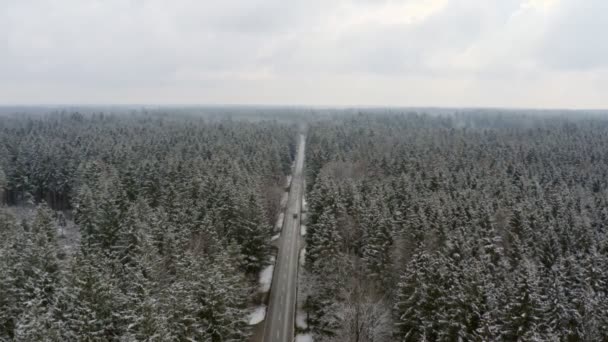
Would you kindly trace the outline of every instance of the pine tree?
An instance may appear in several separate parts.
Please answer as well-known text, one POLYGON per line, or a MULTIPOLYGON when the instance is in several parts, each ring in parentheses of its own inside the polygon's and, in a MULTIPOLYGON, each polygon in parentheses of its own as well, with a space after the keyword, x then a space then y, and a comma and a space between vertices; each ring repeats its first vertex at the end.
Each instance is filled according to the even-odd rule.
POLYGON ((581 333, 582 317, 576 308, 576 294, 581 292, 580 287, 576 284, 568 284, 564 272, 563 266, 560 265, 552 271, 547 283, 543 285, 546 298, 546 308, 543 314, 543 321, 546 322, 548 329, 557 334, 567 341, 574 341, 582 339, 581 333))
POLYGON ((146 232, 148 225, 147 220, 151 217, 152 213, 146 202, 141 198, 127 210, 124 220, 120 222, 115 245, 113 247, 114 256, 124 265, 128 266, 132 266, 141 251, 142 245, 142 240, 146 238, 146 232))
POLYGON ((37 210, 36 216, 31 227, 31 232, 32 246, 29 254, 26 260, 29 264, 30 276, 26 289, 35 297, 38 294, 42 296, 42 303, 51 302, 59 282, 59 267, 57 237, 56 238, 57 230, 50 211, 46 206, 42 205, 37 210))
POLYGON ((128 207, 128 203, 125 192, 122 189, 121 185, 114 175, 105 180, 100 186, 101 196, 97 204, 98 222, 98 235, 96 239, 102 251, 107 254, 111 254, 113 250, 116 246, 119 235, 121 225, 125 219, 128 207))
POLYGON ((198 316, 207 324, 207 331, 211 336, 211 341, 215 342, 226 341, 240 341, 247 338, 249 334, 248 328, 245 324, 244 320, 246 305, 248 297, 248 289, 243 286, 244 280, 238 271, 236 265, 241 257, 236 246, 229 246, 226 252, 219 254, 211 267, 206 270, 207 276, 203 277, 204 282, 202 289, 207 295, 202 296, 198 316))
POLYGON ((442 303, 446 296, 443 286, 440 272, 441 264, 439 257, 421 252, 414 256, 401 277, 397 287, 397 296, 395 308, 395 317, 398 338, 404 341, 437 340, 439 331, 439 313, 443 311, 442 303))
POLYGON ((13 218, 2 211, 0 217, 0 294, 0 339, 10 340, 14 338, 15 330, 18 318, 24 309, 22 304, 26 299, 25 286, 28 277, 26 272, 27 262, 26 256, 30 253, 27 249, 32 247, 25 231, 23 231, 22 226, 17 224, 13 218))
POLYGON ((542 311, 546 307, 539 288, 537 271, 532 263, 526 259, 516 269, 507 285, 505 294, 503 310, 501 314, 501 319, 502 323, 500 329, 502 338, 509 341, 528 340, 542 331, 541 323, 542 311))
POLYGON ((304 304, 308 314, 308 322, 311 326, 313 332, 318 335, 331 339, 343 323, 340 310, 341 304, 344 299, 344 290, 347 285, 346 282, 349 272, 352 268, 342 256, 335 256, 330 261, 322 263, 318 263, 309 277, 313 291, 306 298, 304 304))
POLYGON ((6 175, 1 165, 0 168, 0 205, 3 205, 5 202, 4 196, 5 194, 5 190, 8 184, 6 175))
POLYGON ((97 208, 97 203, 96 203, 91 190, 87 185, 83 185, 79 190, 74 205, 74 220, 79 226, 81 238, 81 246, 84 246, 89 249, 98 245, 99 226, 98 221, 99 223, 97 208))
POLYGON ((271 227, 267 224, 267 220, 264 216, 264 209, 255 194, 250 194, 244 206, 245 207, 238 220, 239 224, 238 230, 237 241, 241 246, 241 253, 244 257, 244 269, 246 273, 254 275, 258 274, 260 270, 264 267, 270 250, 269 239, 271 232, 271 227))
POLYGON ((57 320, 54 314, 56 308, 48 303, 43 294, 39 294, 25 303, 24 312, 20 315, 16 325, 15 336, 15 340, 20 341, 40 341, 59 342, 67 340, 72 336, 65 329, 63 322, 57 320))
POLYGON ((13 316, 8 320, 4 319, 7 335, 12 336, 18 340, 38 340, 59 341, 63 339, 61 333, 61 321, 57 320, 54 315, 56 300, 62 290, 60 283, 60 270, 58 256, 59 248, 57 244, 55 224, 50 211, 45 205, 40 205, 37 210, 33 221, 28 231, 24 231, 12 247, 17 249, 7 255, 8 262, 15 257, 20 259, 19 263, 7 269, 6 278, 0 286, 5 287, 6 294, 12 297, 11 302, 5 303, 5 307, 2 311, 13 316))
POLYGON ((83 340, 109 340, 117 338, 124 332, 124 307, 125 299, 111 275, 110 270, 110 264, 99 254, 88 251, 88 254, 78 253, 72 262, 70 271, 66 280, 66 289, 63 297, 59 299, 60 305, 65 310, 66 324, 67 329, 75 336, 83 340))
MULTIPOLYGON (((188 253, 180 260, 178 279, 167 292, 166 308, 171 314, 167 322, 173 338, 181 340, 240 341, 247 337, 248 332, 244 322, 247 294, 246 289, 242 287, 243 280, 240 276, 233 261, 229 257, 230 250, 218 255, 216 260, 206 258, 188 253)), ((237 250, 233 246, 232 251, 237 250)))
POLYGON ((137 253, 132 255, 131 262, 125 265, 124 273, 121 286, 126 300, 124 317, 127 325, 125 336, 133 340, 165 341, 170 339, 166 313, 162 311, 162 306, 159 300, 162 294, 161 281, 162 266, 158 251, 149 237, 144 234, 139 238, 137 253))
POLYGON ((363 222, 364 226, 363 247, 362 256, 368 270, 371 278, 379 282, 384 289, 390 286, 392 265, 391 256, 391 251, 393 240, 391 235, 392 229, 390 219, 390 215, 387 210, 382 210, 378 208, 378 204, 374 203, 368 211, 363 222))
POLYGON ((311 265, 313 270, 322 268, 324 263, 331 263, 340 254, 339 247, 340 237, 338 231, 336 218, 331 209, 326 209, 321 215, 316 224, 310 226, 313 228, 307 233, 308 242, 307 245, 308 252, 306 254, 307 264, 311 265))

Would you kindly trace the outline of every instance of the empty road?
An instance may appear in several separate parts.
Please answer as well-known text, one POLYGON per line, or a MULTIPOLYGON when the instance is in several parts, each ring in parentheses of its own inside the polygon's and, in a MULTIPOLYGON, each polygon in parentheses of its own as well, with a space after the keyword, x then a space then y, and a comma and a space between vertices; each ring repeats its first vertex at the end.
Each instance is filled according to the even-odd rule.
POLYGON ((291 342, 294 337, 294 321, 296 304, 299 246, 301 206, 303 191, 303 176, 302 176, 304 161, 305 137, 301 133, 292 179, 279 245, 278 257, 275 265, 267 313, 264 328, 264 342, 291 342))

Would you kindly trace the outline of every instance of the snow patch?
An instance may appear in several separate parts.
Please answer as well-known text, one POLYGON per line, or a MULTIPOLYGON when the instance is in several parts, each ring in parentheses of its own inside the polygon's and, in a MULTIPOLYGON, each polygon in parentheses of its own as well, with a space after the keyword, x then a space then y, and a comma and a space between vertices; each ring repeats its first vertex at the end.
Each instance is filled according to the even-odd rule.
POLYGON ((300 252, 299 261, 301 266, 305 266, 305 260, 306 252, 306 248, 302 248, 300 252))
POLYGON ((288 200, 288 192, 284 192, 281 199, 280 203, 280 207, 283 209, 285 208, 288 200))
POLYGON ((249 320, 248 324, 250 325, 254 325, 258 324, 264 320, 265 319, 266 311, 266 306, 263 305, 258 307, 251 313, 248 315, 249 320))
POLYGON ((292 179, 292 176, 290 175, 288 175, 286 179, 286 186, 287 188, 290 187, 292 179))
POLYGON ((259 279, 260 289, 259 287, 260 292, 265 293, 269 291, 271 285, 274 267, 274 263, 264 268, 260 273, 259 279))
POLYGON ((282 229, 284 218, 284 213, 280 213, 279 217, 276 224, 275 229, 280 230, 282 229))
POLYGON ((297 342, 313 342, 313 339, 311 334, 297 334, 295 340, 297 342))
POLYGON ((306 313, 303 312, 299 310, 298 311, 296 315, 296 324, 297 328, 302 329, 304 330, 308 328, 308 326, 306 317, 306 313))
POLYGON ((271 241, 275 241, 276 240, 280 237, 280 233, 279 233, 275 235, 271 238, 271 241))
POLYGON ((302 236, 306 235, 307 229, 306 225, 303 224, 300 226, 301 230, 301 234, 302 236))
POLYGON ((308 208, 308 203, 305 197, 303 197, 302 202, 302 210, 303 212, 307 212, 308 208))

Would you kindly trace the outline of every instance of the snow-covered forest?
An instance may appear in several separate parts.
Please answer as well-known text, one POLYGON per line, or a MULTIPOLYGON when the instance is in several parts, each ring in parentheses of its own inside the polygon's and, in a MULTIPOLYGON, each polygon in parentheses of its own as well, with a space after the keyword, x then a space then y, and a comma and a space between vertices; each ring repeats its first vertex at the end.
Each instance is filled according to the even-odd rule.
POLYGON ((229 107, 195 115, 185 110, 172 113, 135 111, 122 114, 66 112, 0 115, 0 341, 248 341, 253 332, 249 321, 261 322, 264 310, 255 309, 262 276, 266 293, 274 258, 275 223, 284 221, 281 207, 286 201, 285 187, 296 152, 297 137, 306 122, 306 212, 299 274, 297 332, 318 341, 388 342, 395 341, 608 341, 608 117, 590 113, 551 113, 487 110, 436 111, 380 110, 272 110, 268 114, 240 109, 231 119, 229 107))
POLYGON ((337 116, 319 121, 309 127, 307 161, 309 195, 305 284, 310 328, 318 341, 606 341, 608 334, 608 118, 577 113, 558 114, 513 112, 505 113, 468 111, 455 115, 386 114, 337 116))
POLYGON ((266 265, 270 251, 270 240, 284 185, 295 151, 296 126, 265 120, 234 121, 184 115, 138 114, 125 115, 65 113, 0 116, 0 189, 4 208, 0 208, 0 341, 245 341, 251 332, 247 322, 249 300, 257 287, 258 272, 266 265))

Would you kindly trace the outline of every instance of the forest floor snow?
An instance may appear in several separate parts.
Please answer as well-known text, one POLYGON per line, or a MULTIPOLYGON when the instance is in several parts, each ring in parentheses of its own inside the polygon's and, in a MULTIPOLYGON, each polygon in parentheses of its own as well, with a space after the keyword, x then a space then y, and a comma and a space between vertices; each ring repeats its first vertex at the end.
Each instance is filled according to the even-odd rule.
POLYGON ((267 266, 260 272, 259 277, 260 292, 265 293, 269 291, 271 286, 273 273, 274 269, 275 257, 273 256, 270 261, 271 261, 271 264, 267 266))
MULTIPOLYGON (((52 223, 54 225, 57 232, 57 241, 62 252, 71 257, 78 252, 81 238, 80 229, 78 225, 71 219, 71 214, 66 211, 62 212, 58 211, 52 211, 55 216, 60 215, 64 215, 65 225, 61 226, 58 221, 57 217, 54 217, 52 223)), ((6 206, 2 208, 15 217, 18 221, 23 222, 31 223, 35 220, 37 209, 37 207, 32 205, 21 205, 19 206, 6 206)), ((68 263, 71 258, 63 258, 61 262, 68 263)))
POLYGON ((270 242, 271 240, 271 242, 276 240, 280 237, 280 233, 279 233, 275 235, 271 238, 270 242))
POLYGON ((297 334, 295 340, 297 342, 313 342, 313 339, 311 334, 297 334))
POLYGON ((307 229, 306 225, 303 224, 300 226, 301 230, 301 236, 305 236, 307 231, 307 229))
POLYGON ((290 187, 292 179, 292 177, 293 176, 289 175, 286 178, 286 187, 290 187))
POLYGON ((280 208, 283 209, 285 208, 288 200, 288 192, 284 192, 281 198, 280 204, 280 208))
POLYGON ((305 266, 306 248, 302 248, 300 251, 299 262, 300 262, 300 266, 305 266))
POLYGON ((296 314, 296 327, 300 329, 304 330, 308 328, 306 313, 298 309, 298 311, 296 314))
POLYGON ((282 229, 284 218, 284 213, 280 213, 279 217, 276 224, 275 229, 280 231, 282 229))
POLYGON ((263 305, 254 309, 254 311, 250 313, 251 314, 247 317, 249 318, 248 324, 250 325, 254 325, 258 324, 264 320, 265 319, 266 311, 266 307, 267 306, 263 305))

